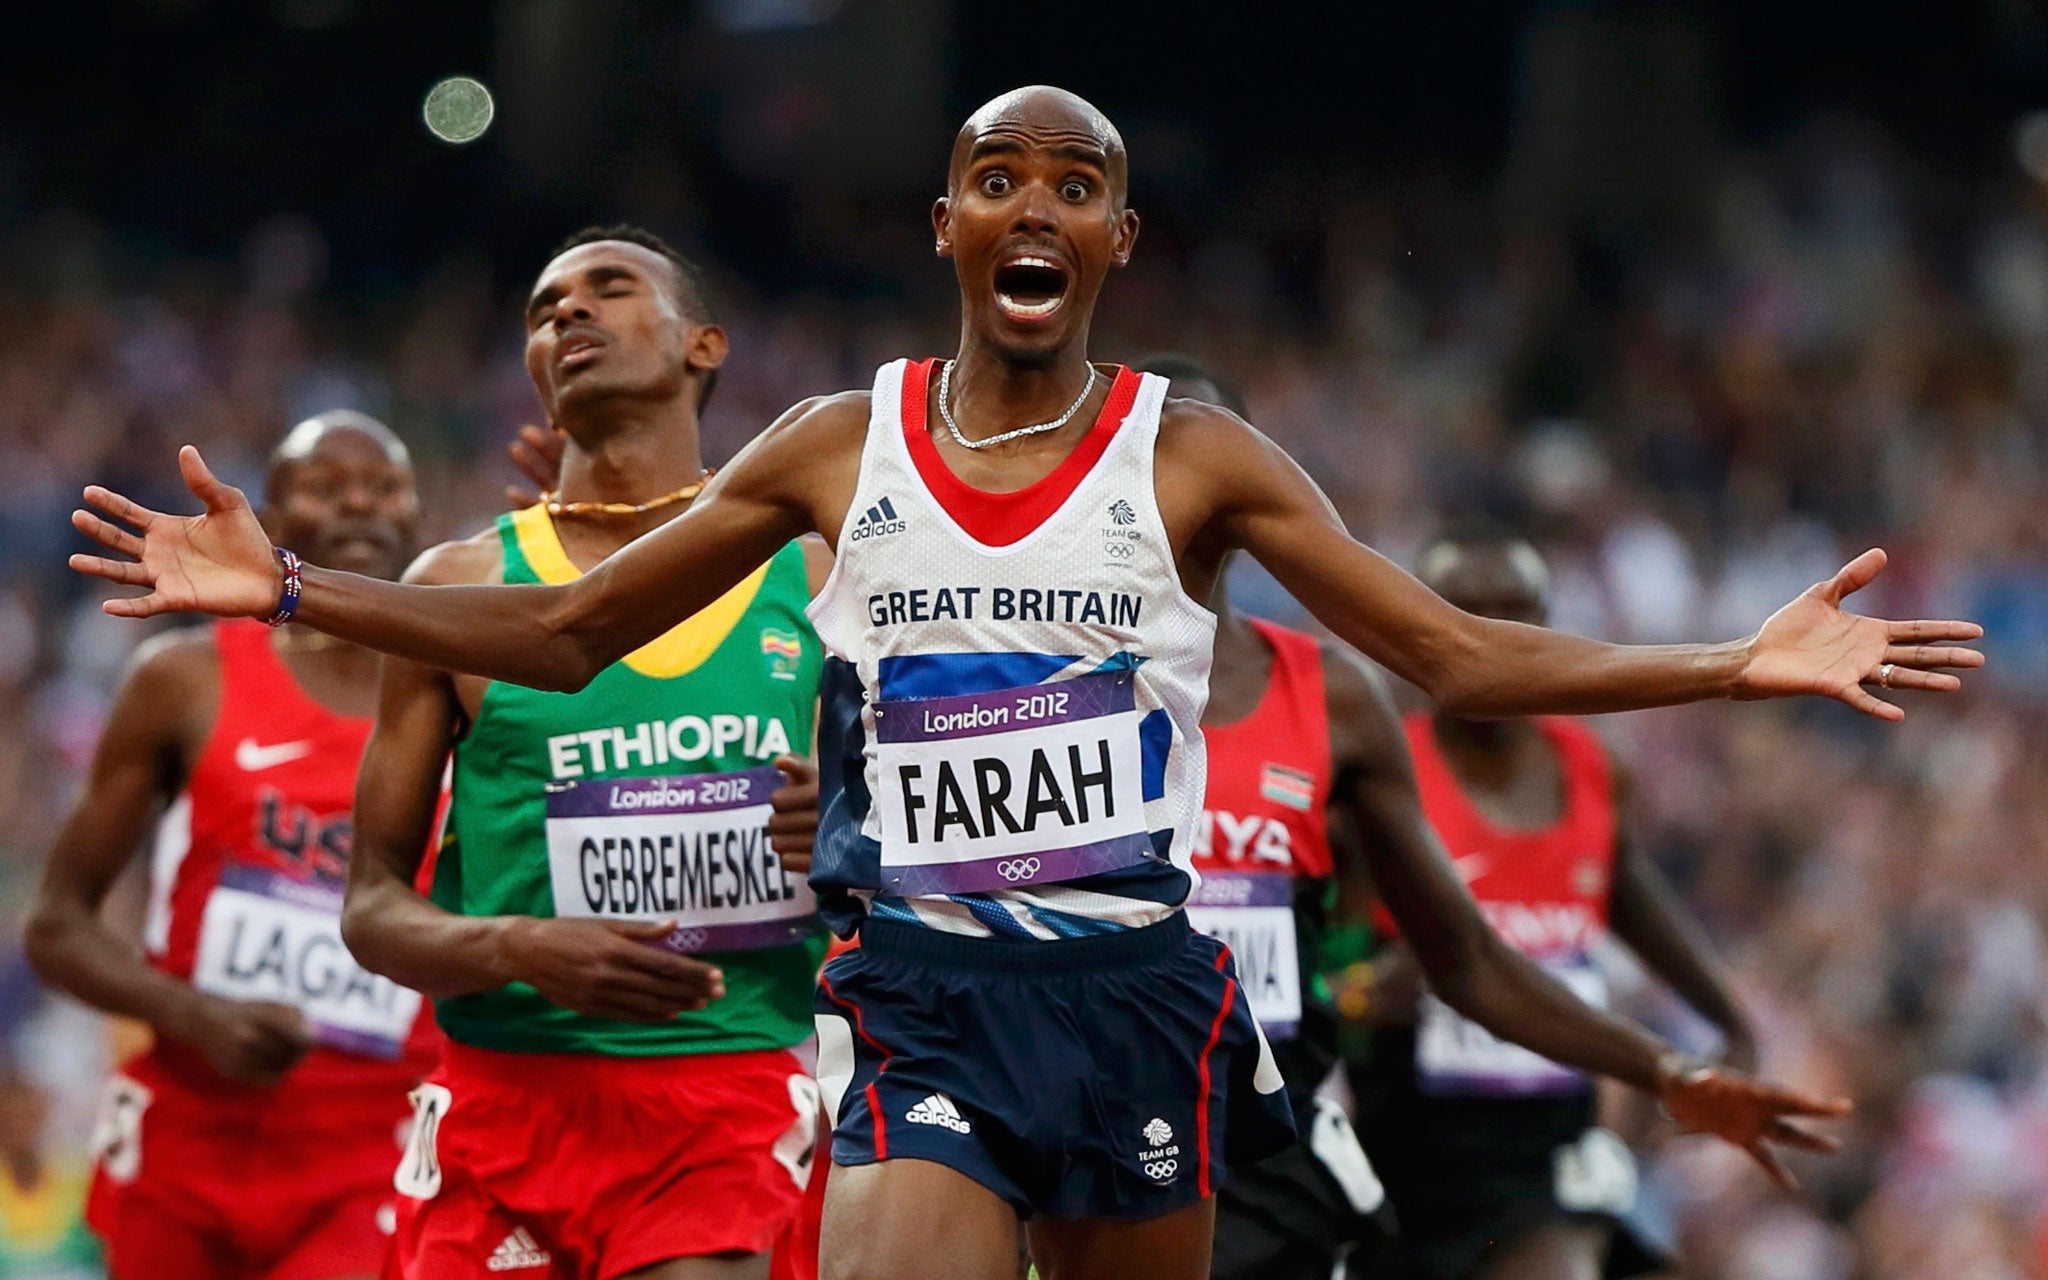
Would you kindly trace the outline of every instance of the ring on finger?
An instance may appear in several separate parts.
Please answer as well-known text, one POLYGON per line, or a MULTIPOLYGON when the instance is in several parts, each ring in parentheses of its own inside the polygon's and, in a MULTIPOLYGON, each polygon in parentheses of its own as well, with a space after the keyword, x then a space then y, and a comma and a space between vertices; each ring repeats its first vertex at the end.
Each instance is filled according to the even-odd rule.
POLYGON ((1880 665, 1876 673, 1878 682, 1882 688, 1890 688, 1892 683, 1892 676, 1895 668, 1895 664, 1888 662, 1880 665))

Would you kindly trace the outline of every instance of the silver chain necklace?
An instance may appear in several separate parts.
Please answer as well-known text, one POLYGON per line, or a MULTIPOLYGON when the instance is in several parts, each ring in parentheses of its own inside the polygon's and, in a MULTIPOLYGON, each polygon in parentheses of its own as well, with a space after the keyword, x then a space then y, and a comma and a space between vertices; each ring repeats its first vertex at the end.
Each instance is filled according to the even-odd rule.
POLYGON ((1055 430, 1067 424, 1080 409, 1092 390, 1099 372, 1090 364, 1089 375, 1079 395, 1064 413, 1052 421, 1019 428, 977 441, 968 440, 959 429, 950 407, 951 375, 955 362, 949 359, 942 368, 939 386, 939 411, 954 440, 962 447, 971 450, 979 450, 1011 440, 1055 430))

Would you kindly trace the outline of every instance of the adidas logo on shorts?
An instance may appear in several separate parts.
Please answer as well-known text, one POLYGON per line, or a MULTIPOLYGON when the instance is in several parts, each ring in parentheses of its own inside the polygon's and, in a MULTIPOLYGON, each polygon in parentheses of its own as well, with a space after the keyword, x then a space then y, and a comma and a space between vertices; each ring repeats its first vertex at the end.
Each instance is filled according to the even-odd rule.
POLYGON ((942 1126, 961 1134, 971 1133, 971 1124, 960 1115, 952 1101, 945 1094, 933 1094, 913 1106, 905 1115, 906 1120, 912 1123, 942 1126))
POLYGON ((537 1243, 523 1227, 516 1229, 501 1242, 486 1261, 487 1270, 501 1272, 549 1266, 551 1262, 551 1255, 538 1247, 537 1243))

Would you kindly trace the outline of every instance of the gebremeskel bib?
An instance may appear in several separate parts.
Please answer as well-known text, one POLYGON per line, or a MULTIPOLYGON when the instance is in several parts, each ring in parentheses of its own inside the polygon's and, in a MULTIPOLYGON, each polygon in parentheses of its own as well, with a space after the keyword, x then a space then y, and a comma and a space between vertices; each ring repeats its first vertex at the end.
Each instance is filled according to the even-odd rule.
POLYGON ((241 864, 224 866, 204 908, 191 980, 197 989, 233 1000, 282 1002, 299 1008, 320 1045, 389 1060, 399 1057, 421 1004, 420 994, 362 968, 343 943, 339 925, 344 890, 339 883, 300 880, 258 867, 241 864))
POLYGON ((1240 983, 1255 1016, 1270 1041, 1287 1041, 1297 1034, 1302 1018, 1302 972, 1294 898, 1295 878, 1284 872, 1211 872, 1206 873, 1186 909, 1193 927, 1226 943, 1237 962, 1240 983))
POLYGON ((663 944, 677 952, 750 950, 799 943, 817 930, 815 900, 804 878, 786 873, 768 840, 769 796, 783 781, 782 774, 773 767, 720 773, 557 782, 546 787, 546 836, 555 916, 677 922, 663 944))
POLYGON ((833 661, 821 741, 845 783, 829 790, 811 879, 836 928, 850 929, 862 913, 951 932, 1031 940, 1077 937, 1153 924, 1179 909, 1197 879, 1187 858, 1204 786, 1201 730, 1215 618, 1184 591, 1155 496, 1153 465, 1166 380, 1119 369, 1097 420, 1049 475, 1020 491, 991 494, 954 477, 928 434, 933 362, 895 361, 878 370, 855 498, 841 526, 834 571, 809 612, 833 661))

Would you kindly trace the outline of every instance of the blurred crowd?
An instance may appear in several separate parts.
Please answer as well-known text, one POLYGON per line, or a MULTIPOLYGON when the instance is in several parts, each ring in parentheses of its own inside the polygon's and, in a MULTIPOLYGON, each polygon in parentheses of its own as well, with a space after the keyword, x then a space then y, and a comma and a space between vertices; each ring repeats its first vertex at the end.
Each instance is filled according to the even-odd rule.
MULTIPOLYGON (((1799 1162, 1800 1195, 1779 1195, 1736 1154, 1674 1139, 1638 1106, 1617 1117, 1646 1152, 1645 1226, 1674 1242, 1699 1280, 2011 1280, 2048 1274, 2048 875, 2048 282, 2048 201, 2016 182, 1929 203, 1928 182, 1864 130, 1811 131, 1726 166, 1694 231, 1668 237, 1500 232, 1506 217, 1428 182, 1328 196, 1323 236, 1309 249, 1232 236, 1155 235, 1107 289, 1092 349, 1102 359, 1173 347, 1204 358, 1244 388, 1254 417, 1324 483, 1356 534, 1402 560, 1447 516, 1479 510, 1528 527, 1553 558, 1556 626, 1617 639, 1734 638, 1865 545, 1885 545, 1893 562, 1866 605, 1899 616, 1969 616, 1986 624, 1993 667, 1961 697, 1903 699, 1910 717, 1890 728, 1827 705, 1715 706, 1611 718, 1602 725, 1641 776, 1637 829, 1724 949, 1759 1027, 1769 1075, 1855 1097, 1840 1156, 1799 1162)), ((0 292, 14 321, 0 362, 0 798, 0 936, 12 937, 47 843, 93 746, 111 685, 145 628, 103 618, 93 591, 64 571, 69 510, 88 479, 181 511, 172 450, 193 441, 231 481, 255 488, 268 447, 299 417, 341 405, 376 413, 411 441, 421 465, 430 539, 475 527, 501 503, 503 442, 536 412, 521 360, 517 303, 539 261, 510 270, 456 253, 423 280, 332 282, 321 228, 289 215, 252 228, 233 258, 179 258, 74 211, 53 210, 0 242, 0 292)), ((713 261, 734 346, 706 424, 714 463, 798 397, 864 383, 882 359, 951 350, 943 265, 915 260, 919 283, 892 298, 762 297, 713 261)), ((0 1108, 0 1156, 37 1143, 60 1165, 82 1150, 106 1036, 95 1020, 39 996, 12 956, 0 961, 8 1073, 44 1090, 40 1106, 0 1108)), ((1629 1007, 1662 1030, 1712 1046, 1668 998, 1637 987, 1629 1007)), ((1248 609, 1298 619, 1297 607, 1254 570, 1234 584, 1248 609)))

